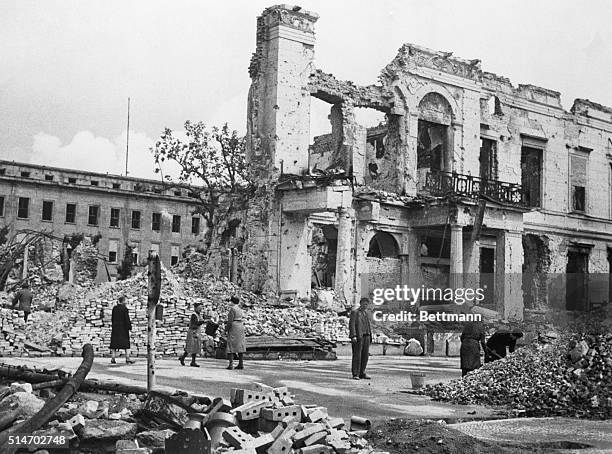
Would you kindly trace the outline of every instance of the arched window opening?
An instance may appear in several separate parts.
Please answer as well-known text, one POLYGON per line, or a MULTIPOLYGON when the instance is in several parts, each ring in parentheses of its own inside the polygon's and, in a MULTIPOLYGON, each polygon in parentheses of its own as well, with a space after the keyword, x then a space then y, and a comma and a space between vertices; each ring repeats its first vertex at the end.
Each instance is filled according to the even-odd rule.
POLYGON ((378 258, 397 258, 399 254, 399 248, 396 240, 391 234, 384 232, 377 232, 370 241, 367 257, 378 258))

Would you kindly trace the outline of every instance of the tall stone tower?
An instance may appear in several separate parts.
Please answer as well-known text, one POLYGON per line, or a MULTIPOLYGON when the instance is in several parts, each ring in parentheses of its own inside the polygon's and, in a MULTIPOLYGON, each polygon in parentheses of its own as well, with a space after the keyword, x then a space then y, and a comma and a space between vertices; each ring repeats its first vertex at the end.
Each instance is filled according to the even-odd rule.
POLYGON ((302 10, 299 6, 278 5, 266 9, 257 20, 256 50, 252 58, 249 70, 252 81, 248 99, 247 128, 247 158, 250 169, 257 181, 262 182, 275 180, 280 173, 300 174, 307 169, 308 164, 310 97, 307 86, 313 63, 315 38, 314 27, 319 15, 302 10))

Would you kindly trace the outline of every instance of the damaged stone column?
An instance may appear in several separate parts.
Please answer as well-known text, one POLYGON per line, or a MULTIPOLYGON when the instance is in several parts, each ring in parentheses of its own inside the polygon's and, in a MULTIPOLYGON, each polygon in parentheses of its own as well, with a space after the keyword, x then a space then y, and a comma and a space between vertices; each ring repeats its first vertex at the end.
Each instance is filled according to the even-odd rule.
POLYGON ((450 287, 455 289, 463 287, 463 226, 454 224, 450 226, 451 235, 450 233, 450 287))
POLYGON ((315 42, 314 25, 318 18, 317 14, 285 5, 278 5, 266 9, 257 20, 257 44, 249 69, 252 82, 249 93, 247 123, 247 158, 252 174, 262 180, 273 179, 280 172, 300 175, 308 166, 310 115, 310 93, 306 88, 312 69, 315 42))
POLYGON ((345 304, 355 304, 353 254, 354 243, 355 211, 353 208, 339 207, 338 212, 338 236, 336 266, 336 271, 335 292, 339 298, 345 300, 345 304))
POLYGON ((295 214, 283 213, 283 219, 281 224, 280 253, 279 282, 280 291, 290 292, 295 291, 298 297, 310 297, 312 265, 312 259, 309 253, 308 248, 311 232, 308 223, 308 216, 303 214, 295 214))
POLYGON ((497 236, 496 259, 496 274, 495 293, 497 304, 497 310, 504 319, 513 320, 522 320, 524 305, 523 301, 522 282, 523 248, 521 232, 513 231, 501 231, 497 236))

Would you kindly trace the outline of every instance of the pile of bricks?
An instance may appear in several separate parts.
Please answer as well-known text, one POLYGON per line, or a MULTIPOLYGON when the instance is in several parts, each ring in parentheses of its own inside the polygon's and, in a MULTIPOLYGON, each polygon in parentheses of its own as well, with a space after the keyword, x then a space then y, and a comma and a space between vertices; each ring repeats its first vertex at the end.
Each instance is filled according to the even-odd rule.
MULTIPOLYGON (((23 312, 0 308, 0 355, 38 355, 38 351, 27 348, 23 342, 27 341, 43 344, 57 354, 67 356, 80 355, 84 343, 91 343, 97 356, 109 354, 112 309, 120 296, 125 296, 133 328, 131 334, 132 353, 141 356, 147 355, 147 282, 146 273, 141 273, 127 280, 102 284, 98 287, 86 288, 75 286, 72 299, 53 313, 46 313, 35 309, 31 315, 27 325, 23 321, 23 312)), ((348 339, 348 319, 331 312, 316 311, 303 306, 280 308, 269 305, 261 297, 239 289, 225 279, 216 279, 211 276, 201 276, 196 287, 190 285, 191 279, 186 280, 164 269, 162 273, 163 282, 160 303, 163 307, 163 320, 157 322, 157 352, 166 355, 177 355, 183 352, 188 325, 195 303, 202 302, 205 311, 212 310, 218 313, 223 324, 229 309, 228 298, 236 293, 249 305, 245 310, 245 328, 247 336, 267 335, 282 336, 317 337, 332 341, 348 339)), ((35 292, 35 302, 43 297, 50 298, 49 292, 35 292)))
POLYGON ((230 401, 233 408, 229 412, 237 417, 238 424, 225 428, 222 434, 222 440, 217 452, 228 452, 246 454, 254 454, 258 453, 277 454, 297 453, 302 454, 369 453, 373 450, 359 434, 346 431, 344 419, 330 417, 326 408, 314 405, 300 405, 296 403, 286 387, 274 388, 258 383, 253 390, 232 388, 230 401))

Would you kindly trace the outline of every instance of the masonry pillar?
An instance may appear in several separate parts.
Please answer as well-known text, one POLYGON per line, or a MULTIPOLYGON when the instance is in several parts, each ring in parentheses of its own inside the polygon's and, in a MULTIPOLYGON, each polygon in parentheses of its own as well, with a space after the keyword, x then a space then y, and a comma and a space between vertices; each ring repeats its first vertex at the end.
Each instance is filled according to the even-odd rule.
POLYGON ((450 237, 450 288, 458 288, 463 287, 463 226, 454 224, 450 228, 451 232, 450 237))
POLYGON ((267 8, 257 20, 256 49, 251 61, 249 72, 252 82, 248 99, 246 153, 249 169, 256 178, 263 180, 274 179, 281 170, 285 173, 300 174, 307 169, 308 164, 310 117, 310 94, 306 88, 310 75, 313 70, 314 46, 315 40, 314 25, 318 18, 316 14, 286 5, 278 5, 267 8))
POLYGON ((347 304, 355 304, 354 281, 354 275, 353 258, 355 214, 353 208, 340 207, 338 210, 338 236, 336 266, 336 272, 335 291, 338 297, 347 304))
POLYGON ((497 304, 497 311, 502 315, 504 319, 513 320, 522 320, 524 306, 523 302, 522 283, 522 275, 523 253, 522 236, 521 232, 513 231, 501 231, 497 236, 496 259, 496 274, 495 293, 497 304))
POLYGON ((308 215, 297 213, 295 214, 283 213, 282 217, 280 237, 278 246, 280 254, 280 265, 278 270, 279 282, 279 291, 284 292, 296 292, 299 298, 310 297, 312 268, 311 257, 308 251, 308 247, 311 232, 308 223, 308 215))

